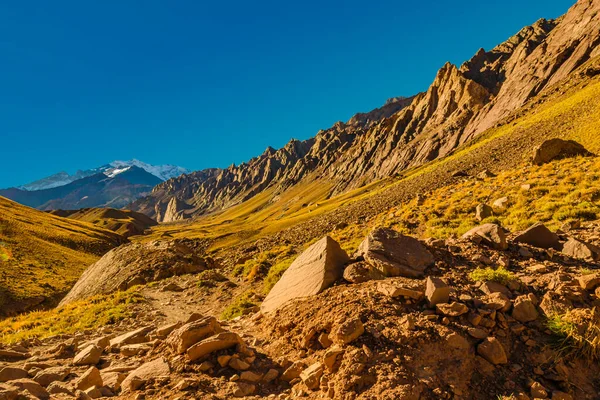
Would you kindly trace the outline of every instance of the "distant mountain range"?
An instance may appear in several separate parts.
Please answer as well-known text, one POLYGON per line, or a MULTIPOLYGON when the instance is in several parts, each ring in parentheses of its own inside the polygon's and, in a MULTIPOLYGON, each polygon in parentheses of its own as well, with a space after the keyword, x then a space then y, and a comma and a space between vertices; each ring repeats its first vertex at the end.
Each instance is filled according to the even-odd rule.
POLYGON ((69 209, 69 210, 94 207, 104 207, 121 208, 141 197, 149 194, 153 187, 164 181, 189 171, 181 167, 170 165, 153 166, 134 159, 130 161, 115 161, 97 168, 77 172, 71 175, 65 172, 61 172, 16 188, 0 190, 0 195, 28 206, 44 210, 69 209))

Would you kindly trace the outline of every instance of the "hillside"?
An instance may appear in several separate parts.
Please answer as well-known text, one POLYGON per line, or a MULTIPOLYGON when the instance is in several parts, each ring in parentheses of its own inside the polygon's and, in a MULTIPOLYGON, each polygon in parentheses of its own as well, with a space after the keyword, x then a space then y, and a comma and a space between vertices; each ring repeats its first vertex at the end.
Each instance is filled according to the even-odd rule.
POLYGON ((158 224, 146 215, 128 210, 119 210, 111 208, 85 208, 78 210, 54 210, 49 212, 57 216, 91 223, 99 227, 115 232, 124 237, 144 234, 147 229, 158 224))
POLYGON ((596 1, 578 1, 563 17, 553 21, 541 19, 530 27, 524 28, 510 39, 487 52, 482 49, 459 68, 449 63, 442 67, 427 91, 409 99, 397 99, 370 113, 357 115, 346 123, 339 122, 329 129, 320 132, 313 138, 303 141, 292 140, 280 150, 268 148, 263 154, 237 166, 233 165, 226 169, 213 169, 182 176, 158 185, 148 197, 136 201, 130 208, 145 213, 160 222, 177 221, 234 206, 268 190, 275 197, 294 185, 320 180, 333 184, 329 195, 338 194, 400 173, 404 170, 444 157, 498 123, 534 99, 548 93, 554 85, 568 78, 577 68, 597 56, 600 39, 600 4, 596 1))
POLYGON ((112 248, 124 243, 127 239, 111 231, 97 227, 91 224, 58 217, 20 205, 4 198, 0 198, 0 314, 5 316, 40 306, 47 306, 53 304, 68 291, 86 267, 112 248))

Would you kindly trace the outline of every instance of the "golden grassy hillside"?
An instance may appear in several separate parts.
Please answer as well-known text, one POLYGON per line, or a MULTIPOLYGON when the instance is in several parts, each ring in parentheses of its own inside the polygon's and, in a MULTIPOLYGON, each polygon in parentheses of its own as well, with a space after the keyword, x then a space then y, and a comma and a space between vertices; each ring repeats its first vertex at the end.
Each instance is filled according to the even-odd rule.
POLYGON ((100 228, 88 223, 62 218, 30 208, 0 197, 0 298, 1 314, 8 314, 26 309, 44 302, 51 302, 70 288, 79 277, 83 270, 111 248, 124 242, 124 238, 110 231, 100 228))
POLYGON ((147 228, 157 225, 157 222, 144 214, 128 210, 122 210, 110 208, 87 208, 79 210, 60 210, 50 211, 54 215, 91 223, 104 229, 108 229, 126 237, 143 234, 147 228))

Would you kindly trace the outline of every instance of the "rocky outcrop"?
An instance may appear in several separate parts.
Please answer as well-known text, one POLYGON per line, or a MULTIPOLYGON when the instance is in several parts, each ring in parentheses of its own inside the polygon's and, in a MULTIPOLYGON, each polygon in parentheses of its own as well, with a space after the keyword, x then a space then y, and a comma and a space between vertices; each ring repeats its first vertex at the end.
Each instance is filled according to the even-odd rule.
POLYGON ((326 236, 308 248, 295 260, 272 289, 261 305, 261 312, 270 312, 277 309, 289 301, 294 299, 318 294, 342 277, 343 267, 349 260, 345 251, 330 237, 326 236))
POLYGON ((133 286, 163 279, 172 276, 200 272, 212 266, 212 261, 197 256, 192 249, 182 241, 152 241, 147 243, 131 243, 112 250, 87 269, 65 298, 61 301, 61 305, 74 301, 100 294, 105 294, 120 290, 125 290, 133 286))
POLYGON ((571 140, 551 139, 543 142, 540 146, 536 148, 531 162, 535 165, 542 165, 556 159, 559 159, 578 156, 588 156, 592 154, 580 144, 571 140))

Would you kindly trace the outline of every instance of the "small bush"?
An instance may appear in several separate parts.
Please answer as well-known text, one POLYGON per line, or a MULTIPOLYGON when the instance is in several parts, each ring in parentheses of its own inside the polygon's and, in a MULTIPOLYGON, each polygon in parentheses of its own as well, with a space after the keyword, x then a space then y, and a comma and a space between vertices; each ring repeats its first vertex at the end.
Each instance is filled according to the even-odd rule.
POLYGON ((478 268, 471 272, 468 276, 474 281, 482 281, 480 282, 489 281, 496 282, 504 285, 508 284, 516 279, 515 275, 511 272, 502 267, 495 269, 489 267, 484 268, 478 268))

